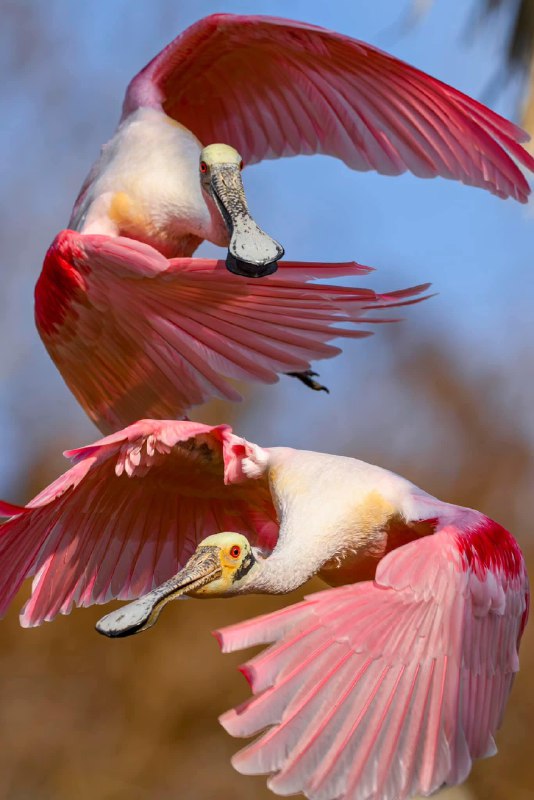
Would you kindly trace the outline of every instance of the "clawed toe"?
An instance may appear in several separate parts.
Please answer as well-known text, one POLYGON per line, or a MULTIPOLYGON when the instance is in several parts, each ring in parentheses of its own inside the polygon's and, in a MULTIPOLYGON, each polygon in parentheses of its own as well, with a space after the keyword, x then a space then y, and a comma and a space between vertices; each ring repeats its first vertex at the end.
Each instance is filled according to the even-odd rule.
POLYGON ((285 374, 296 378, 309 388, 315 391, 325 391, 326 393, 330 393, 328 388, 315 380, 314 381, 314 377, 318 377, 318 373, 311 370, 308 370, 300 372, 289 372, 285 374))

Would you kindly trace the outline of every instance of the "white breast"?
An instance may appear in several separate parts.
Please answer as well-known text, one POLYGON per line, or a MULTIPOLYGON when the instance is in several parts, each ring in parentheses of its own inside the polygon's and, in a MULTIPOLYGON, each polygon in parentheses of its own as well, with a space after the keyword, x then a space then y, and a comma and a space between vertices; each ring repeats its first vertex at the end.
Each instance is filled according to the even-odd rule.
POLYGON ((157 109, 142 108, 137 110, 122 123, 113 137, 102 149, 100 157, 93 167, 74 209, 69 226, 84 233, 103 233, 111 235, 126 235, 152 244, 167 255, 186 255, 180 251, 180 241, 189 237, 214 241, 222 236, 224 244, 226 234, 221 220, 213 220, 200 184, 198 165, 202 145, 192 133, 157 109))

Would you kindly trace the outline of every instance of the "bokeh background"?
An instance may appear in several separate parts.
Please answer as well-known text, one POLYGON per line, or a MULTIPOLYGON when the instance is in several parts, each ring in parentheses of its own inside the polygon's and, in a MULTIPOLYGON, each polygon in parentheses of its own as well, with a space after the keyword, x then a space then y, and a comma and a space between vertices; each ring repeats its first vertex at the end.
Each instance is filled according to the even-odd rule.
MULTIPOLYGON (((533 262, 534 222, 532 210, 453 183, 352 173, 333 159, 314 157, 261 164, 244 174, 251 205, 261 223, 281 241, 290 259, 357 260, 378 268, 364 284, 381 291, 431 280, 438 296, 406 311, 406 322, 381 328, 372 339, 347 344, 341 358, 319 365, 331 395, 315 394, 286 377, 273 387, 245 389, 246 402, 239 407, 216 402, 196 413, 198 420, 231 422, 239 432, 265 445, 284 444, 353 455, 399 472, 444 499, 479 508, 513 531, 534 568, 534 465, 533 262)), ((530 63, 534 24, 533 0, 372 0, 286 0, 228 1, 196 0, 4 0, 0 3, 1 123, 0 198, 0 497, 23 502, 66 467, 60 451, 97 438, 44 351, 33 325, 33 289, 47 245, 66 222, 79 187, 100 146, 113 133, 127 82, 173 36, 200 16, 216 11, 268 13, 306 20, 370 41, 485 101, 506 115, 534 125, 534 105, 530 98, 530 63)), ((197 800, 269 798, 262 778, 244 778, 231 770, 228 757, 238 748, 216 723, 217 715, 247 695, 246 685, 235 669, 239 657, 221 656, 209 630, 282 605, 288 599, 248 598, 243 600, 182 603, 171 607, 149 634, 113 643, 98 636, 93 627, 102 610, 82 610, 31 631, 20 630, 15 606, 0 626, 0 798, 8 800, 197 800)), ((476 800, 529 800, 534 797, 534 768, 530 741, 534 724, 534 636, 531 624, 522 647, 522 665, 498 741, 499 757, 477 764, 466 788, 454 796, 476 800)))

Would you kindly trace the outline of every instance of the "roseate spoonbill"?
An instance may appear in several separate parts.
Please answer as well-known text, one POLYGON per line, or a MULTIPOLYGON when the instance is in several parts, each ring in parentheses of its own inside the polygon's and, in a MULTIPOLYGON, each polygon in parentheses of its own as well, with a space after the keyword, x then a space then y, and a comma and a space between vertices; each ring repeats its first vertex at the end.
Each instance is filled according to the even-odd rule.
POLYGON ((15 515, 4 524, 0 541, 0 607, 3 612, 27 575, 34 575, 33 591, 22 615, 22 625, 34 625, 79 606, 148 594, 101 619, 98 630, 115 637, 150 627, 165 602, 183 593, 202 598, 251 593, 286 593, 316 574, 333 587, 286 609, 221 630, 216 634, 225 652, 267 642, 273 645, 242 668, 256 697, 220 719, 232 735, 245 736, 269 728, 263 736, 237 755, 233 764, 243 773, 273 773, 268 786, 283 795, 301 792, 313 800, 400 800, 464 780, 474 759, 495 753, 493 736, 500 723, 518 663, 517 647, 527 618, 528 583, 520 548, 506 530, 477 511, 441 502, 394 473, 350 458, 282 448, 264 449, 233 434, 227 426, 212 427, 190 422, 143 420, 90 446, 69 452, 76 464, 25 507, 1 505, 2 513, 15 515))
MULTIPOLYGON (((306 285, 308 278, 357 274, 358 267, 321 264, 282 264, 279 278, 260 286, 228 276, 220 262, 189 258, 203 238, 229 248, 228 266, 248 278, 271 271, 282 249, 256 226, 249 214, 239 173, 241 157, 247 166, 266 158, 321 152, 341 159, 352 168, 394 175, 409 171, 421 177, 445 176, 525 203, 530 190, 520 166, 533 169, 534 161, 519 143, 529 138, 520 129, 469 97, 365 43, 303 23, 266 17, 219 14, 200 20, 173 41, 133 79, 127 90, 119 128, 89 173, 75 205, 68 229, 60 233, 49 250, 36 289, 36 322, 43 341, 69 387, 98 426, 107 433, 143 417, 177 416, 214 395, 235 399, 239 396, 226 378, 273 382, 278 372, 295 373, 307 382, 310 360, 339 353, 324 343, 335 336, 332 323, 341 319, 360 321, 362 296, 356 291, 306 285)), ((380 305, 381 300, 367 293, 368 305, 380 305)))

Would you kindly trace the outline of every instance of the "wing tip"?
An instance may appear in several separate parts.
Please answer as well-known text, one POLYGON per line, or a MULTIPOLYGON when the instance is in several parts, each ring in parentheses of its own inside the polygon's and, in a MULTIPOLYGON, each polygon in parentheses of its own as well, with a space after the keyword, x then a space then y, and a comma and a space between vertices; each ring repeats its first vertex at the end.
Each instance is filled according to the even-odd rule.
POLYGON ((0 500, 0 517, 11 518, 17 516, 21 514, 28 513, 31 509, 27 508, 26 506, 22 506, 15 504, 10 503, 6 501, 0 500))

